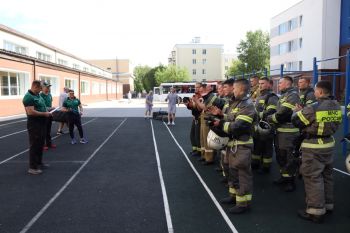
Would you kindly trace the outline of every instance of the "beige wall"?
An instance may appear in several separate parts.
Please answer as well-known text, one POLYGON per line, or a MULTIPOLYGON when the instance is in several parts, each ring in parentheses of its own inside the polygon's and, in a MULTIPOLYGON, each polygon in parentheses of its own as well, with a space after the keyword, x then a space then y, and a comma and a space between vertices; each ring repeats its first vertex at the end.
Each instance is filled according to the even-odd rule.
POLYGON ((179 67, 185 67, 188 71, 193 80, 198 81, 202 81, 203 79, 210 80, 219 80, 223 79, 222 68, 222 45, 190 44, 186 45, 176 45, 174 49, 175 53, 176 65, 179 67), (194 48, 196 50, 196 54, 191 53, 194 48), (203 49, 206 49, 206 54, 203 54, 203 49), (196 59, 196 64, 193 64, 193 59, 196 59), (194 69, 196 70, 196 74, 192 74, 194 69), (202 63, 205 58, 206 62, 202 63), (205 70, 205 74, 203 74, 203 70, 205 70))

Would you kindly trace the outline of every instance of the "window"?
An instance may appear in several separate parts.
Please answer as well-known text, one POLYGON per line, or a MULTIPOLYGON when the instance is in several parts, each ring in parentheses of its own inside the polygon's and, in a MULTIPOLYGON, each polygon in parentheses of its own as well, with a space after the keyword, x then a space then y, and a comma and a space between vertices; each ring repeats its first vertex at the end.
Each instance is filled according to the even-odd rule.
POLYGON ((66 87, 75 91, 76 92, 78 91, 77 84, 77 80, 75 79, 66 78, 64 79, 65 83, 65 87, 66 87))
POLYGON ((24 95, 27 89, 29 89, 29 75, 25 73, 16 72, 12 72, 0 70, 0 95, 1 97, 10 96, 20 96, 24 95))
POLYGON ((65 60, 59 58, 58 60, 58 64, 66 66, 68 66, 68 62, 65 60))
POLYGON ((192 49, 192 54, 196 54, 196 49, 192 49))
POLYGON ((40 52, 37 51, 37 57, 39 60, 48 61, 50 62, 51 60, 51 55, 40 52))
POLYGON ((192 72, 193 75, 196 75, 196 69, 193 69, 192 72))
POLYGON ((206 55, 207 52, 206 49, 203 49, 202 52, 203 55, 206 55))
POLYGON ((202 59, 202 64, 206 64, 207 63, 207 59, 202 59))
POLYGON ((50 89, 50 93, 54 96, 58 96, 59 94, 59 87, 58 85, 59 81, 58 77, 54 77, 46 75, 39 75, 39 80, 44 81, 52 85, 50 89))
POLYGON ((192 64, 196 64, 196 59, 192 59, 192 64))
POLYGON ((299 18, 299 26, 301 27, 303 24, 303 15, 300 15, 299 18))
POLYGON ((284 54, 288 52, 288 43, 281 43, 283 44, 279 44, 279 55, 280 55, 284 54))
POLYGON ((288 22, 284 23, 279 25, 279 35, 281 35, 287 32, 288 32, 288 22))
POLYGON ((4 50, 6 50, 21 54, 26 55, 27 55, 28 51, 29 50, 25 47, 8 41, 4 41, 4 50))
POLYGON ((100 93, 102 94, 106 94, 106 83, 100 83, 100 93))
POLYGON ((89 70, 89 68, 87 67, 83 67, 83 71, 86 72, 90 71, 89 70))
POLYGON ((303 69, 303 62, 301 61, 299 61, 299 71, 302 71, 303 69))
POLYGON ((301 49, 303 45, 303 39, 301 38, 299 38, 299 48, 301 49))
POLYGON ((80 69, 80 66, 79 65, 74 63, 73 65, 73 69, 80 69))
POLYGON ((204 69, 202 69, 202 74, 205 75, 206 74, 206 70, 204 69))
POLYGON ((95 94, 100 94, 100 92, 99 83, 97 82, 92 82, 92 94, 97 95, 95 94))
POLYGON ((88 81, 83 80, 80 82, 80 86, 81 94, 84 95, 88 95, 90 94, 89 83, 88 81))

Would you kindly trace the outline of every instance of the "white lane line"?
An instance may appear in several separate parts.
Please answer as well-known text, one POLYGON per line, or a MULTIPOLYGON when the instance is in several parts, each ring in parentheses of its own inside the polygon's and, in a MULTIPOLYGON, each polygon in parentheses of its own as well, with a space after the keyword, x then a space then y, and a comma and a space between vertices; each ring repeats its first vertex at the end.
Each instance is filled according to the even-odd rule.
POLYGON ((89 157, 82 165, 72 176, 63 186, 46 204, 28 223, 20 232, 21 233, 26 233, 35 223, 45 212, 53 203, 65 190, 79 174, 82 170, 90 161, 97 153, 108 141, 117 131, 124 123, 127 119, 126 117, 113 131, 104 141, 89 157))
POLYGON ((152 120, 150 120, 151 124, 152 133, 155 151, 157 163, 158 171, 161 185, 163 200, 166 218, 168 230, 169 233, 173 233, 174 232, 174 228, 173 228, 171 216, 170 211, 167 194, 166 190, 162 173, 159 155, 156 141, 155 136, 152 120))
POLYGON ((346 175, 350 176, 350 174, 341 170, 337 169, 338 168, 333 168, 334 170, 346 175))
POLYGON ((0 124, 0 127, 8 125, 13 124, 20 122, 26 121, 26 119, 21 120, 17 121, 16 121, 3 124, 0 124))
POLYGON ((200 181, 210 197, 219 211, 229 227, 233 233, 238 233, 237 229, 234 226, 221 206, 216 199, 212 192, 206 184, 192 163, 187 156, 185 152, 176 139, 164 121, 163 123, 169 132, 174 141, 182 152, 187 161, 199 180, 200 181))
POLYGON ((10 136, 24 132, 28 131, 27 130, 27 129, 19 131, 13 133, 2 136, 0 136, 0 139, 2 139, 10 136))
MULTIPOLYGON (((14 155, 2 161, 0 161, 0 165, 7 162, 7 161, 11 160, 16 157, 29 151, 29 149, 27 149, 14 155)), ((83 125, 85 125, 97 119, 98 118, 94 118, 82 124, 83 125)), ((54 136, 52 139, 52 140, 57 138, 63 135, 56 135, 58 136, 54 136)))

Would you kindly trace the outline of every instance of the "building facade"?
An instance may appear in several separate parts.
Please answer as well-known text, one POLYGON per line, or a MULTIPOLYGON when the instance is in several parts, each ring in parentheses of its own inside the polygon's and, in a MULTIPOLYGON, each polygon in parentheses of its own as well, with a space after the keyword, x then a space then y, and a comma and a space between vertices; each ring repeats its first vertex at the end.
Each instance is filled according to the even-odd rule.
POLYGON ((222 67, 222 63, 223 45, 219 44, 202 44, 198 42, 200 41, 195 41, 195 43, 185 44, 176 44, 170 55, 168 60, 170 65, 175 65, 179 67, 187 69, 193 81, 197 81, 208 80, 206 81, 220 80, 224 79, 224 75, 222 67))
MULTIPOLYGON (((341 0, 303 0, 286 10, 271 19, 270 42, 270 70, 279 69, 282 63, 284 66, 284 70, 291 71, 311 71, 313 68, 313 57, 320 59, 338 57, 339 53, 340 30, 341 0)), ((338 60, 334 60, 329 62, 320 63, 318 68, 324 70, 337 70, 339 66, 338 60)), ((278 70, 270 72, 273 76, 280 72, 278 70)))
POLYGON ((119 82, 123 84, 123 95, 127 94, 130 91, 134 91, 134 80, 135 78, 132 72, 129 72, 134 69, 131 66, 130 60, 126 59, 102 59, 100 60, 88 60, 88 62, 96 66, 108 71, 112 72, 113 78, 119 82))
POLYGON ((58 105, 58 98, 64 87, 74 89, 77 97, 80 98, 83 104, 111 99, 122 98, 122 84, 117 82, 113 77, 110 71, 102 69, 87 62, 73 55, 38 40, 34 38, 0 24, 0 117, 25 113, 21 99, 30 87, 32 80, 45 80, 51 84, 51 93, 54 99, 53 103, 54 107, 58 105))

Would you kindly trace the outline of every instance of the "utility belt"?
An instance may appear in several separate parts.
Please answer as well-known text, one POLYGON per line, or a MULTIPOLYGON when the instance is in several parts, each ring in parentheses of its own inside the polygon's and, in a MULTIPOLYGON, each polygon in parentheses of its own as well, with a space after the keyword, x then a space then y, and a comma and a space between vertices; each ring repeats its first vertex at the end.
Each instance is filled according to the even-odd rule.
POLYGON ((249 139, 245 141, 238 140, 234 139, 229 141, 227 145, 227 149, 228 147, 232 153, 236 153, 237 151, 237 147, 240 145, 253 145, 253 141, 252 137, 249 137, 249 139))

